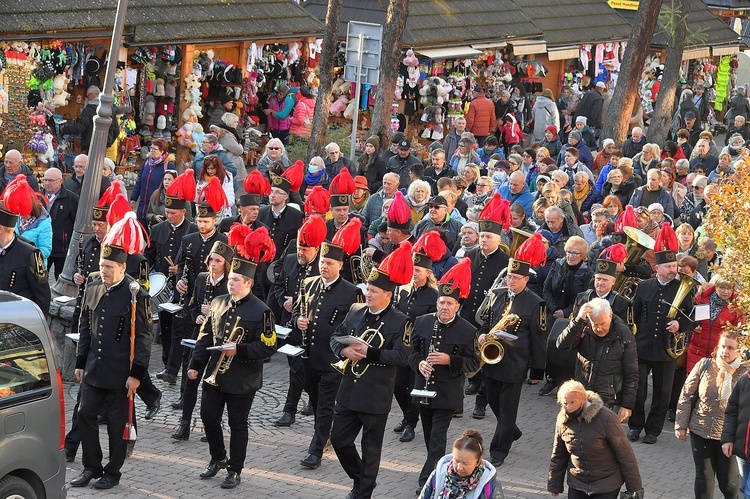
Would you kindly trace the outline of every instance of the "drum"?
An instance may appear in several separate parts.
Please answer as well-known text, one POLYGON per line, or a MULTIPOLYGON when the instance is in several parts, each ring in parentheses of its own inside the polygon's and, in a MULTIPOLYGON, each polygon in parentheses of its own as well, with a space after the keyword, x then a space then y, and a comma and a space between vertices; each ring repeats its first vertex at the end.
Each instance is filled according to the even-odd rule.
POLYGON ((159 305, 170 301, 171 297, 172 291, 169 281, 165 275, 161 273, 153 273, 149 275, 149 293, 151 304, 153 320, 158 320, 159 305))

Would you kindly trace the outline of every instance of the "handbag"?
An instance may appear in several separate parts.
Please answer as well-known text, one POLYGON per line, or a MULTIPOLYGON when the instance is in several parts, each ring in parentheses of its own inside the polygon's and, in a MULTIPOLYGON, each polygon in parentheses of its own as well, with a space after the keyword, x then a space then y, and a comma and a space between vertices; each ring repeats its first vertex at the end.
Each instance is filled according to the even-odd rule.
POLYGON ((639 490, 634 492, 626 491, 622 491, 620 494, 619 498, 622 499, 643 499, 644 497, 644 489, 642 488, 639 490))

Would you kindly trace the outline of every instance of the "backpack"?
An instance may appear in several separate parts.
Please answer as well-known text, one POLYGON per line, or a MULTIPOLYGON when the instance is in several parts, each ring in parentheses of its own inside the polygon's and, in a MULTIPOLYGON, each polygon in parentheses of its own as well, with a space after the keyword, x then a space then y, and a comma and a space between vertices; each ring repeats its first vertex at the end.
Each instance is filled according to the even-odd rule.
POLYGON ((685 128, 685 123, 679 109, 675 113, 672 120, 670 127, 670 131, 675 135, 681 128, 685 128))
POLYGON ((117 117, 113 117, 111 124, 108 131, 107 142, 108 149, 116 141, 120 134, 120 130, 119 121, 117 117))

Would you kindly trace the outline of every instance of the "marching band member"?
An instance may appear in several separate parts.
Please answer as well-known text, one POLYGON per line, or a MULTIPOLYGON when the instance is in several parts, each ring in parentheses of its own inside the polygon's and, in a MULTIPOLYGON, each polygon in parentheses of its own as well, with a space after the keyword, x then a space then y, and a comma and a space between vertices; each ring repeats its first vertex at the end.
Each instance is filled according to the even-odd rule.
POLYGON ((220 221, 219 228, 222 233, 228 233, 231 227, 235 223, 241 223, 249 227, 254 230, 263 225, 258 219, 260 209, 264 196, 270 195, 271 191, 271 187, 269 181, 257 169, 246 176, 244 182, 245 193, 239 197, 239 202, 238 215, 234 217, 228 217, 224 218, 220 221))
MULTIPOLYGON (((319 249, 325 238, 325 223, 320 215, 310 215, 303 224, 299 231, 296 243, 297 247, 296 254, 287 254, 282 263, 282 269, 271 290, 271 297, 281 309, 281 314, 279 324, 284 325, 289 324, 292 330, 285 341, 289 345, 302 346, 302 332, 295 326, 292 316, 295 300, 298 295, 302 283, 305 279, 318 275, 318 265, 319 249)), ((299 357, 287 356, 289 367, 289 386, 282 416, 275 421, 274 426, 287 427, 295 422, 297 407, 303 390, 305 386, 305 366, 303 360, 299 357)))
POLYGON ((296 236, 303 220, 303 214, 300 207, 296 209, 288 207, 290 193, 298 191, 302 183, 304 172, 304 164, 298 160, 294 165, 290 166, 281 176, 274 177, 271 184, 271 191, 269 197, 269 205, 262 206, 259 211, 258 220, 266 226, 276 248, 276 253, 273 258, 273 262, 283 255, 289 242, 296 236))
MULTIPOLYGON (((330 202, 330 206, 332 218, 326 222, 327 229, 326 240, 332 241, 334 236, 347 222, 354 215, 350 215, 350 202, 351 196, 356 190, 356 186, 348 168, 342 168, 340 172, 332 179, 329 185, 329 191, 331 195, 330 202)), ((342 278, 354 284, 359 284, 365 280, 360 268, 353 268, 348 254, 345 254, 341 274, 342 278)), ((361 245, 367 241, 366 228, 362 225, 359 238, 361 242, 359 249, 352 254, 352 256, 361 254, 361 245)))
POLYGON ((516 314, 519 319, 507 332, 518 336, 516 340, 504 345, 504 356, 498 364, 484 364, 483 371, 488 403, 498 420, 490 447, 491 463, 497 467, 502 465, 510 450, 513 441, 518 440, 522 434, 516 423, 522 385, 530 365, 530 380, 542 380, 544 375, 546 342, 546 306, 542 299, 527 288, 530 268, 541 265, 546 257, 546 250, 540 234, 536 233, 519 247, 507 266, 507 288, 492 289, 490 305, 484 314, 479 339, 480 345, 485 342, 492 327, 508 314, 516 314))
POLYGON ((199 477, 212 478, 222 469, 227 468, 229 472, 220 487, 230 489, 238 486, 247 451, 248 435, 248 417, 255 394, 262 387, 263 371, 263 360, 276 352, 276 338, 273 315, 267 306, 251 293, 258 263, 272 259, 276 249, 264 227, 253 231, 239 223, 230 230, 229 242, 236 250, 228 277, 228 294, 213 298, 189 364, 188 378, 195 381, 204 367, 212 374, 205 380, 202 388, 201 415, 212 459, 199 477), (231 434, 228 459, 222 431, 222 415, 226 406, 231 434), (206 348, 223 345, 222 351, 211 352, 206 348))
POLYGON ((468 296, 471 286, 471 261, 464 258, 459 264, 451 268, 443 277, 438 285, 437 312, 420 316, 414 323, 413 348, 410 364, 420 374, 415 381, 415 388, 438 392, 435 398, 418 401, 427 453, 427 457, 419 476, 419 488, 423 487, 441 457, 445 454, 448 428, 455 412, 463 409, 463 394, 465 374, 477 370, 480 364, 476 349, 476 327, 458 315, 461 302, 468 296))
POLYGON ((322 242, 319 264, 320 276, 305 279, 295 304, 292 323, 304 335, 302 344, 305 351, 302 361, 306 363, 306 390, 310 395, 310 404, 315 412, 315 433, 310 444, 307 455, 299 464, 311 470, 320 466, 324 447, 330 435, 333 421, 335 402, 342 375, 332 366, 337 360, 330 347, 331 336, 342 321, 352 305, 357 302, 357 288, 341 276, 341 270, 346 255, 356 252, 360 246, 361 220, 354 217, 335 234, 332 242, 322 242))
POLYGON ((594 272, 594 289, 579 293, 576 298, 571 316, 576 317, 579 307, 595 298, 601 298, 609 301, 613 314, 621 319, 628 325, 632 327, 634 319, 631 301, 614 290, 614 285, 620 273, 617 269, 628 259, 628 253, 625 245, 618 243, 603 250, 596 261, 594 272))
POLYGON ((347 494, 348 499, 369 499, 375 487, 380 461, 385 426, 390 409, 396 374, 396 368, 407 364, 410 352, 411 321, 391 304, 395 286, 408 283, 412 275, 411 243, 400 244, 369 276, 365 296, 365 304, 353 304, 344 320, 332 335, 330 344, 336 357, 345 363, 344 374, 337 394, 331 442, 343 469, 354 482, 352 490, 347 494), (363 433, 361 445, 362 457, 358 452, 354 443, 361 429, 363 433), (338 338, 359 337, 363 342, 341 343, 338 338))
MULTIPOLYGON (((412 236, 411 231, 413 227, 411 216, 411 209, 406 201, 400 191, 396 191, 393 200, 386 213, 387 231, 391 244, 392 252, 404 242, 409 242, 411 246, 416 242, 416 238, 412 236)), ((384 252, 372 247, 368 247, 364 252, 375 262, 380 262, 387 256, 384 252)))

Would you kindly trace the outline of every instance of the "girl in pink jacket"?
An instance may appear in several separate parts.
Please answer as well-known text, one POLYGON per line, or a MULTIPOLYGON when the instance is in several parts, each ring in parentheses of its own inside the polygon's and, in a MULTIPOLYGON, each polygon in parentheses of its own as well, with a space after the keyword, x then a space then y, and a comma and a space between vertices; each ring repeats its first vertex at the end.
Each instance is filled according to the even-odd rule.
POLYGON ((301 87, 296 96, 297 102, 294 108, 293 115, 290 120, 291 124, 290 130, 291 134, 302 137, 309 138, 311 134, 311 128, 314 114, 315 102, 314 96, 309 86, 306 85, 301 87))

